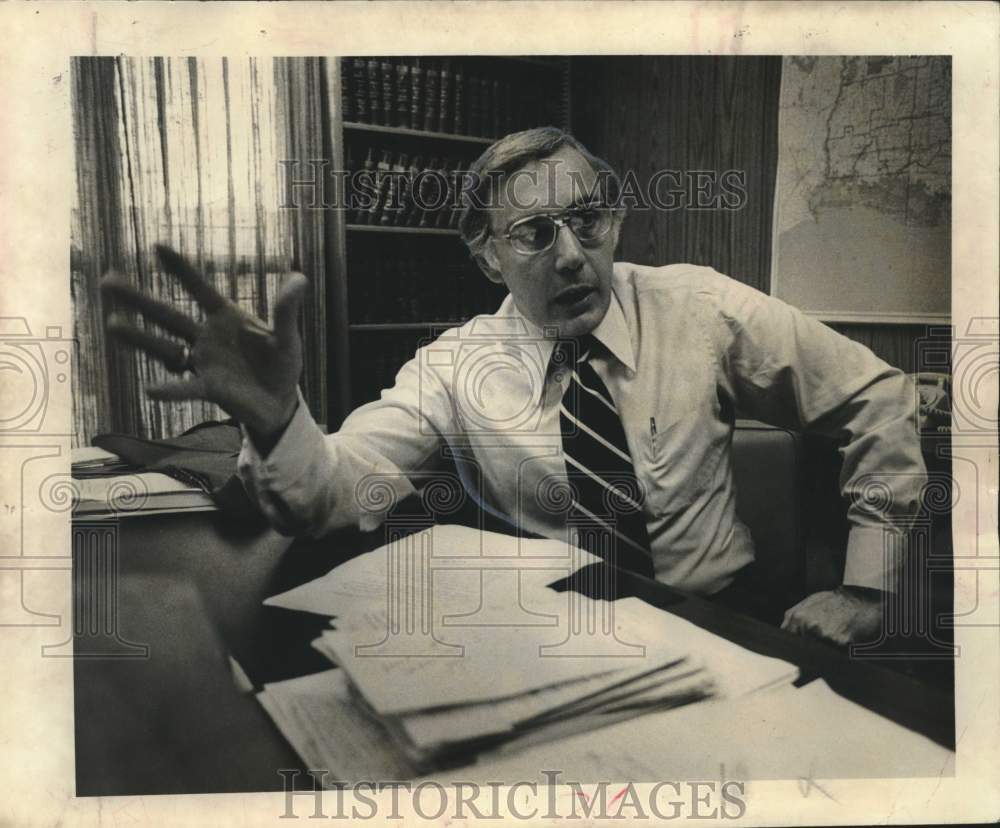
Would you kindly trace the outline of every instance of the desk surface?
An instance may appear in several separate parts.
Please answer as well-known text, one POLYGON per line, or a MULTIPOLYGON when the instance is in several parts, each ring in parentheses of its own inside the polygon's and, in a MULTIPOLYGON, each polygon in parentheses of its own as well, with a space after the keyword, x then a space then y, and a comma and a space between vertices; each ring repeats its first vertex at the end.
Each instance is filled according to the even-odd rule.
MULTIPOLYGON (((115 622, 112 635, 76 635, 76 653, 103 653, 103 658, 77 658, 75 665, 77 795, 120 795, 281 790, 280 768, 301 768, 301 763, 251 694, 238 689, 232 668, 231 654, 255 685, 330 667, 308 644, 327 622, 322 618, 261 606, 264 598, 318 576, 359 551, 379 545, 379 538, 348 531, 314 543, 293 542, 270 531, 239 530, 212 513, 122 519, 99 530, 83 522, 74 523, 75 555, 95 554, 76 538, 94 530, 114 535, 118 571, 115 622), (138 658, 136 645, 148 645, 148 655, 138 658)), ((754 651, 788 660, 800 667, 802 682, 822 676, 837 693, 949 748, 955 736, 953 695, 867 658, 852 658, 826 645, 806 640, 652 581, 625 573, 618 580, 621 594, 633 594, 754 651)), ((74 576, 83 586, 92 567, 77 559, 74 576)))

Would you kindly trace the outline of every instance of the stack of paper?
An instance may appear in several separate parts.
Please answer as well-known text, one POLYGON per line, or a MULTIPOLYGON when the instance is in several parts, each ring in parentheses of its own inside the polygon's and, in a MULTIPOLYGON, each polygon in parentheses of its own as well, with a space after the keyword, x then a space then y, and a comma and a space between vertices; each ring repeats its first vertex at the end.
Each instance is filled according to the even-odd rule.
MULTIPOLYGON (((352 560, 317 580, 269 600, 266 604, 334 616, 332 626, 313 644, 341 669, 339 683, 313 676, 312 689, 324 687, 327 709, 336 695, 340 718, 346 694, 358 718, 393 738, 400 760, 419 770, 442 765, 505 743, 551 739, 724 693, 735 694, 796 677, 794 666, 748 652, 638 600, 597 601, 573 592, 556 592, 547 585, 598 559, 556 540, 525 540, 452 526, 439 525, 352 560)), ((270 685, 260 699, 304 758, 323 752, 329 768, 341 758, 304 721, 309 715, 296 709, 322 705, 296 686, 270 685)))
POLYGON ((202 490, 158 472, 147 472, 134 469, 115 455, 98 448, 73 449, 71 472, 74 482, 76 500, 73 510, 74 515, 89 518, 109 518, 134 515, 214 510, 216 506, 209 495, 202 490))

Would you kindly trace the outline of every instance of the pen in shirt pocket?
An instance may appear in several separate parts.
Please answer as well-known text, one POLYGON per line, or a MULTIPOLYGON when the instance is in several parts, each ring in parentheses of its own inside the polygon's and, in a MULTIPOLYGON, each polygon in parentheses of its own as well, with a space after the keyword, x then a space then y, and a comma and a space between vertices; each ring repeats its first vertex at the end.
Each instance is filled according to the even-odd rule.
POLYGON ((657 428, 656 424, 655 417, 650 417, 649 423, 650 425, 650 438, 652 447, 655 451, 657 447, 657 428))

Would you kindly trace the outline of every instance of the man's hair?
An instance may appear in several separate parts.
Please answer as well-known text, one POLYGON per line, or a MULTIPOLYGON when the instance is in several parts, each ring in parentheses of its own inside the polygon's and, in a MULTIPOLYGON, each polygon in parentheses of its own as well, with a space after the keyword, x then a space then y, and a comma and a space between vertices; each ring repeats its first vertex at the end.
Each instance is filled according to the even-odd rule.
POLYGON ((459 223, 461 236, 473 257, 479 255, 490 236, 489 209, 496 204, 495 183, 529 163, 547 158, 564 146, 572 147, 585 158, 597 176, 600 196, 607 204, 614 204, 618 200, 621 186, 618 176, 607 162, 595 156, 571 134, 555 126, 546 126, 510 134, 491 144, 471 166, 467 174, 472 184, 463 193, 463 208, 459 223))

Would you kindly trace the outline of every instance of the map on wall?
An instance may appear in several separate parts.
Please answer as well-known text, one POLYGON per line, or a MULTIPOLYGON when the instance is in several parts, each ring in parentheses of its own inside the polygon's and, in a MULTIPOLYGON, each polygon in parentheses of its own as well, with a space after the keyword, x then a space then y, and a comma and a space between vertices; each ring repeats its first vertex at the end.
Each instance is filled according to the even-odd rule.
POLYGON ((782 68, 772 294, 829 321, 936 321, 947 319, 950 310, 951 130, 951 64, 948 56, 785 57, 782 68))

